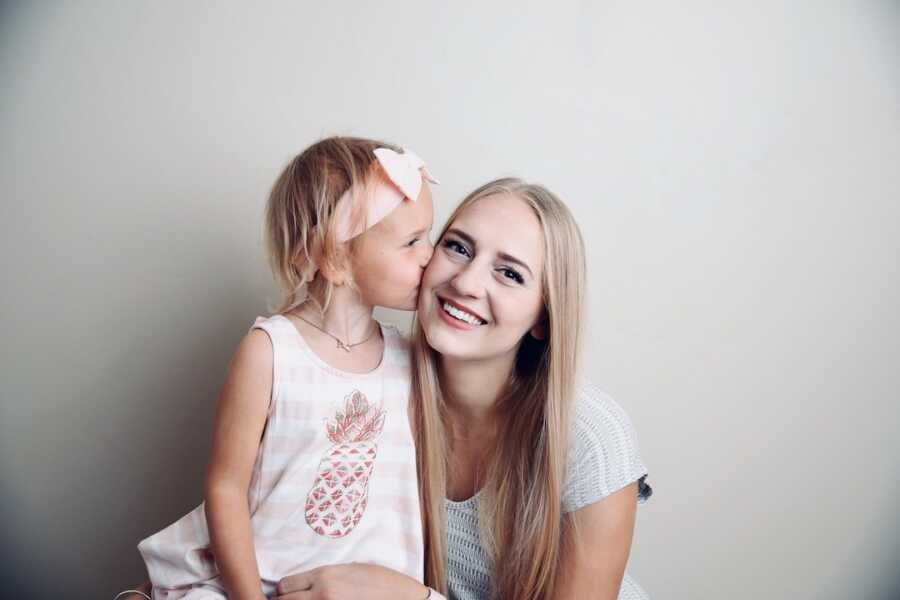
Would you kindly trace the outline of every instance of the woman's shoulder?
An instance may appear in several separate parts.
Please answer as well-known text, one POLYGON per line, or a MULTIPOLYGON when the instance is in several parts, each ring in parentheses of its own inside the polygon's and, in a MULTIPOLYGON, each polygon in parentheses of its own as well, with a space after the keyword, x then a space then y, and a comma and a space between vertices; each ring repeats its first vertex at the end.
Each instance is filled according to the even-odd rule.
POLYGON ((623 434, 634 430, 630 419, 625 411, 612 397, 590 381, 584 380, 579 387, 574 410, 574 433, 583 432, 602 432, 623 434))
POLYGON ((636 431, 627 413, 611 396, 592 383, 585 381, 580 387, 575 404, 570 434, 568 479, 564 501, 568 510, 574 510, 595 502, 635 481, 639 482, 639 500, 646 500, 652 492, 644 481, 647 471, 640 454, 636 431))

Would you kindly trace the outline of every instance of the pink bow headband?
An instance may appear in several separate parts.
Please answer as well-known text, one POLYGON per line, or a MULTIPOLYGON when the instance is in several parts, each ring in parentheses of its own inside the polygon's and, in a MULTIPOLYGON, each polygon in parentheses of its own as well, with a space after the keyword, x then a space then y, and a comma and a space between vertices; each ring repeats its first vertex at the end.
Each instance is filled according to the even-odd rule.
POLYGON ((383 219, 401 204, 406 198, 415 203, 421 191, 423 179, 435 184, 440 184, 428 171, 423 160, 405 148, 402 154, 388 148, 378 148, 373 151, 375 156, 388 178, 388 183, 377 182, 370 197, 365 200, 366 204, 364 208, 365 219, 355 225, 352 213, 352 189, 347 191, 338 202, 336 212, 338 242, 344 242, 357 236, 383 219))

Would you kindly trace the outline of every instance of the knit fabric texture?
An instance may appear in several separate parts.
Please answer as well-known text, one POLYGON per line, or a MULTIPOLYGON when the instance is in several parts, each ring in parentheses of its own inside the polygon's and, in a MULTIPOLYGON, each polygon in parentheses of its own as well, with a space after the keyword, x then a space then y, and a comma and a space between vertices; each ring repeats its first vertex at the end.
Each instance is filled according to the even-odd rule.
MULTIPOLYGON (((591 384, 584 384, 580 391, 572 424, 567 479, 562 500, 564 512, 572 512, 594 503, 634 482, 638 482, 638 503, 644 503, 653 492, 645 480, 647 471, 640 457, 635 431, 626 413, 613 399, 591 384)), ((490 599, 491 560, 481 543, 478 524, 478 494, 460 502, 446 500, 448 547, 448 583, 450 600, 486 600, 490 599)), ((648 600, 648 595, 626 571, 620 590, 618 600, 648 600)))

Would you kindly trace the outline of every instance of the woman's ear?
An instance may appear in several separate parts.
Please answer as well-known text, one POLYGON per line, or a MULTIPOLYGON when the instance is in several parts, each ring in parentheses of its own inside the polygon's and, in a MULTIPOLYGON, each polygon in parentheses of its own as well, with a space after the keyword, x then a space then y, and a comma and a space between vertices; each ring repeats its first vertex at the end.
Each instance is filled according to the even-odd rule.
POLYGON ((547 320, 546 316, 542 316, 540 320, 532 327, 529 333, 533 337, 538 340, 542 341, 546 339, 547 335, 547 320))

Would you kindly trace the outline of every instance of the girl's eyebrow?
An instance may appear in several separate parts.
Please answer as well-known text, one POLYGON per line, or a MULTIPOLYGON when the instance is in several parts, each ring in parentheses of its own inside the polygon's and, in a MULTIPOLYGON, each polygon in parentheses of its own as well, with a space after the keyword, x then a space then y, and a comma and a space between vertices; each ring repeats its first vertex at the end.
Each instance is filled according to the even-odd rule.
POLYGON ((417 237, 426 234, 431 229, 426 227, 421 228, 409 233, 402 237, 407 238, 413 236, 417 237))
MULTIPOLYGON (((533 274, 529 266, 523 261, 505 252, 497 252, 498 257, 507 262, 513 263, 521 267, 528 272, 529 276, 533 279, 533 274)), ((446 233, 455 235, 473 247, 478 247, 473 237, 458 228, 449 228, 446 233)))

